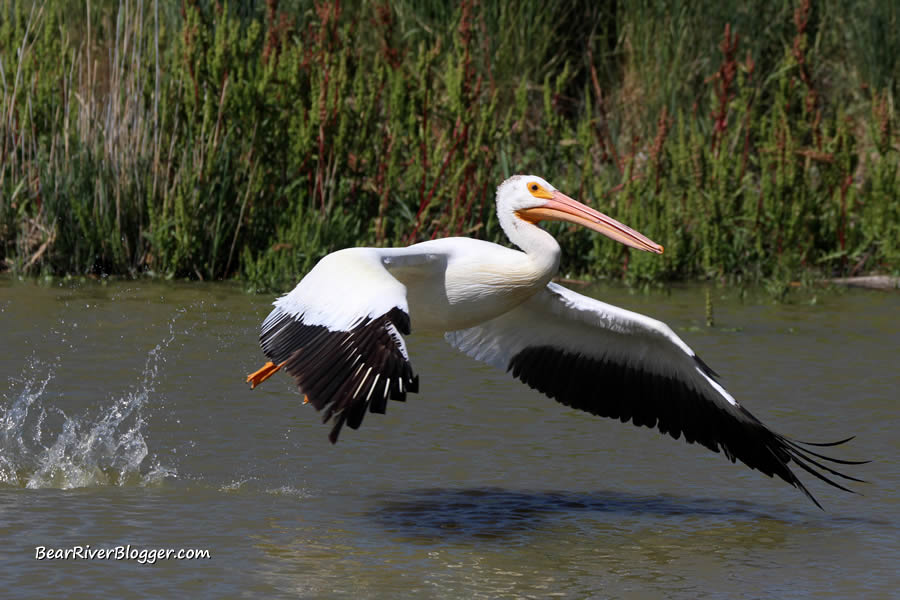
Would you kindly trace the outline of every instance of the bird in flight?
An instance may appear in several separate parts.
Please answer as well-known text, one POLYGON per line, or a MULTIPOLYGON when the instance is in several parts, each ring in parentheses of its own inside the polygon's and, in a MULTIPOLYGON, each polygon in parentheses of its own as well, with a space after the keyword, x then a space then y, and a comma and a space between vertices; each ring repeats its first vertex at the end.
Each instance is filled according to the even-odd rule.
POLYGON ((584 296, 551 281, 559 266, 561 250, 555 239, 537 224, 543 221, 563 221, 581 225, 637 250, 661 254, 663 247, 635 230, 563 194, 539 176, 516 175, 499 185, 496 197, 498 221, 507 236, 520 250, 466 237, 436 239, 401 248, 348 248, 325 256, 289 293, 279 298, 261 327, 260 344, 269 362, 246 378, 253 388, 281 369, 292 375, 308 403, 324 413, 323 422, 334 421, 329 437, 335 443, 344 424, 356 430, 367 412, 384 413, 389 399, 401 401, 420 389, 403 336, 415 331, 439 331, 452 346, 472 357, 508 371, 522 382, 569 407, 653 429, 701 445, 795 486, 822 508, 789 466, 793 465, 835 487, 852 492, 831 477, 862 482, 823 463, 850 465, 867 463, 833 458, 811 447, 840 445, 853 438, 818 444, 795 441, 768 428, 733 398, 719 382, 717 374, 663 322, 584 296))

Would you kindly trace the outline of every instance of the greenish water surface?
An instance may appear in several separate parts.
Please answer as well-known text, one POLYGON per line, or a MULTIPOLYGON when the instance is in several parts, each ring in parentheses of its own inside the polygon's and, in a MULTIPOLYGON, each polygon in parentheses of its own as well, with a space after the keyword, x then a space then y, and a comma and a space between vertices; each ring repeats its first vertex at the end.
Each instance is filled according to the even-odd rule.
POLYGON ((389 406, 386 415, 368 415, 360 431, 346 430, 334 447, 313 408, 303 405, 289 378, 280 374, 251 392, 243 379, 265 361, 257 345, 258 327, 273 297, 247 295, 234 285, 136 282, 41 285, 0 277, 0 578, 4 597, 96 596, 155 597, 197 593, 222 597, 409 598, 890 598, 900 584, 900 437, 897 433, 900 380, 900 294, 862 291, 826 292, 788 304, 774 304, 764 295, 713 287, 716 328, 704 327, 704 287, 690 287, 644 295, 613 287, 578 288, 582 292, 665 320, 717 371, 734 396, 771 427, 802 440, 823 441, 858 436, 835 453, 874 462, 847 470, 871 482, 852 495, 803 478, 827 511, 820 511, 796 490, 699 447, 560 406, 498 371, 457 353, 439 337, 409 336, 411 359, 421 378, 421 393, 389 406), (93 549, 208 549, 209 559, 144 561, 107 559, 35 560, 36 547, 62 549, 89 546, 93 549))

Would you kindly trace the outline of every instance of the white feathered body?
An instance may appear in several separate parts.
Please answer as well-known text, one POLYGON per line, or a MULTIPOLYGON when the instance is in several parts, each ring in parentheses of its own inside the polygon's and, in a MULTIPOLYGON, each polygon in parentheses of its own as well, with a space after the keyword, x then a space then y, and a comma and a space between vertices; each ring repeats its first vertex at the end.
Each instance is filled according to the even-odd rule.
POLYGON ((414 331, 444 332, 469 328, 506 313, 545 287, 558 267, 558 251, 554 258, 538 260, 526 253, 481 240, 458 237, 423 242, 404 248, 348 248, 325 256, 291 292, 277 301, 276 305, 293 314, 303 314, 306 322, 326 325, 333 330, 347 329, 362 315, 372 317, 379 316, 396 306, 408 313, 414 331))

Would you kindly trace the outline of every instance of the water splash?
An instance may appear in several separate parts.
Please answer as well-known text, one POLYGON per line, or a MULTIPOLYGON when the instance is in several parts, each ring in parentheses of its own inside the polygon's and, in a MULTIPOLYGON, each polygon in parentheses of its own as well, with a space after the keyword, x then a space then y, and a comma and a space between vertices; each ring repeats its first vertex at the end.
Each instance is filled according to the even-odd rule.
POLYGON ((146 424, 144 408, 152 396, 163 352, 175 337, 171 322, 169 336, 149 352, 141 379, 135 388, 107 405, 80 415, 68 415, 53 402, 65 399, 48 391, 56 367, 32 358, 27 368, 21 391, 6 408, 0 408, 0 485, 30 488, 53 488, 64 489, 110 485, 152 485, 176 474, 176 469, 164 466, 152 458, 148 461, 149 451, 144 435, 146 424))

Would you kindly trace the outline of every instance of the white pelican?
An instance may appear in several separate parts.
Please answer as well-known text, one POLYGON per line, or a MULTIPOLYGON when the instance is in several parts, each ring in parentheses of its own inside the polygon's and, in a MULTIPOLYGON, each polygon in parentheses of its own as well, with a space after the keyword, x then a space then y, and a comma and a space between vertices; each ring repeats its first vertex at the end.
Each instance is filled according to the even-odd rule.
POLYGON ((653 428, 691 443, 696 442, 771 476, 776 475, 801 490, 822 508, 788 466, 791 462, 829 484, 850 492, 822 472, 861 482, 825 466, 816 459, 845 464, 861 463, 828 458, 772 431, 749 413, 716 380, 717 375, 663 322, 589 298, 551 282, 559 264, 561 248, 552 236, 536 225, 541 221, 556 220, 580 224, 633 248, 662 254, 663 247, 623 224, 559 192, 541 177, 518 175, 499 185, 496 198, 499 222, 507 236, 521 251, 479 240, 457 237, 433 240, 402 248, 349 248, 327 255, 287 294, 279 298, 261 327, 260 344, 270 362, 247 378, 253 388, 283 367, 295 379, 307 401, 335 422, 329 437, 334 444, 344 423, 356 430, 367 411, 384 414, 388 398, 401 401, 419 388, 402 334, 426 330, 442 332, 450 344, 470 356, 511 372, 513 376, 563 404, 598 415, 653 428))

